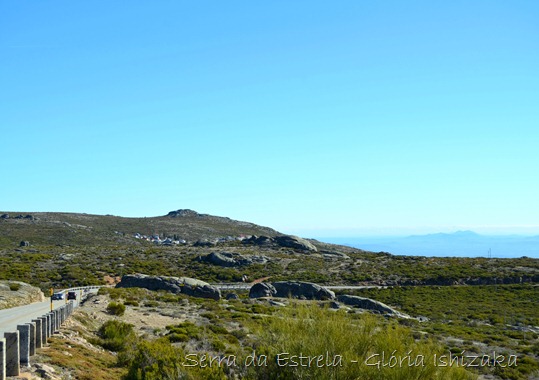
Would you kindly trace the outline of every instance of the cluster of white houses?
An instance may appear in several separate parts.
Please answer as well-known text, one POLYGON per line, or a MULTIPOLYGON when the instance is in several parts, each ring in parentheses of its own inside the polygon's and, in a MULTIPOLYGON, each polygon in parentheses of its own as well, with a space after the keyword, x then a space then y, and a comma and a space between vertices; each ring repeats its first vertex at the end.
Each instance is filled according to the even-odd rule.
POLYGON ((159 245, 165 245, 169 246, 183 244, 187 244, 187 241, 183 239, 178 239, 176 240, 170 237, 165 238, 163 239, 158 235, 150 235, 150 236, 139 234, 141 233, 136 233, 132 236, 136 239, 139 239, 147 241, 152 242, 159 245))
MULTIPOLYGON (((170 237, 163 238, 157 234, 149 235, 145 235, 138 233, 133 234, 134 239, 139 239, 151 242, 157 245, 171 246, 175 245, 188 244, 187 240, 174 236, 174 238, 170 237)), ((232 236, 228 236, 220 238, 214 239, 214 243, 222 243, 234 241, 241 241, 247 239, 251 237, 250 235, 241 235, 236 237, 232 236)))

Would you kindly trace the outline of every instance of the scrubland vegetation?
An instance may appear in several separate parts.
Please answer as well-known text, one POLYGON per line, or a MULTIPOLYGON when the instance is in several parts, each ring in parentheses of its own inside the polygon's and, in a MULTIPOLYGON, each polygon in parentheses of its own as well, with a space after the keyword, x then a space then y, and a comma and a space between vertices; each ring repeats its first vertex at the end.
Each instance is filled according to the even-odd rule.
POLYGON ((289 249, 259 249, 235 243, 231 243, 215 248, 180 247, 157 247, 149 245, 140 247, 120 246, 79 246, 75 247, 39 246, 28 250, 0 249, 0 279, 26 281, 41 288, 78 286, 103 284, 103 276, 118 276, 129 273, 142 273, 150 275, 182 276, 193 277, 209 282, 240 282, 243 274, 248 273, 251 279, 271 276, 274 281, 293 279, 331 285, 348 284, 419 284, 423 283, 447 285, 454 282, 475 280, 479 283, 496 279, 500 283, 539 276, 539 260, 528 258, 502 259, 470 258, 437 258, 392 256, 388 254, 356 251, 347 253, 348 259, 318 255, 309 255, 297 253, 289 249), (214 251, 226 251, 246 255, 267 255, 271 260, 265 264, 253 264, 247 267, 222 267, 199 261, 199 257, 214 251))
POLYGON ((316 242, 318 251, 307 253, 289 248, 257 246, 231 241, 211 247, 196 247, 192 245, 158 246, 131 238, 131 232, 150 233, 161 227, 176 235, 180 229, 193 238, 222 236, 228 234, 255 233, 276 234, 271 229, 215 217, 193 216, 183 218, 130 218, 61 214, 36 214, 37 219, 0 221, 0 280, 27 282, 42 289, 103 284, 124 274, 142 273, 149 275, 191 277, 212 283, 241 281, 246 273, 251 280, 270 277, 270 281, 293 280, 313 282, 323 285, 380 285, 383 289, 346 290, 346 293, 373 298, 413 317, 424 316, 426 321, 389 319, 351 309, 329 310, 327 302, 284 300, 285 306, 250 300, 242 293, 239 300, 215 301, 141 289, 102 289, 107 301, 101 312, 109 320, 98 323, 95 315, 78 314, 80 325, 75 333, 90 344, 69 343, 69 355, 65 355, 66 346, 54 339, 47 354, 51 363, 67 370, 73 378, 84 379, 296 379, 468 379, 480 374, 495 375, 497 379, 531 379, 539 375, 539 260, 525 257, 510 259, 413 257, 363 251, 316 242), (437 366, 433 355, 477 356, 494 352, 519 359, 514 366, 485 365, 471 368, 437 366), (224 267, 203 261, 199 258, 212 252, 228 252, 244 256, 263 255, 268 261, 244 266, 224 267), (170 314, 179 320, 149 332, 127 321, 134 311, 146 316, 170 314), (30 240, 30 246, 18 247, 19 240, 30 240), (424 365, 415 365, 421 354, 424 365), (403 362, 393 366, 392 357, 403 362), (311 364, 292 366, 303 361, 311 364))
MULTIPOLYGON (((89 327, 80 333, 93 343, 115 353, 116 361, 101 364, 115 369, 110 378, 139 379, 303 379, 475 379, 475 375, 464 368, 437 366, 434 354, 443 355, 444 347, 427 337, 415 338, 412 330, 396 321, 361 313, 331 310, 322 304, 290 300, 289 307, 273 307, 248 299, 216 302, 211 300, 189 299, 184 303, 193 303, 192 307, 199 307, 202 319, 198 321, 185 321, 171 325, 150 335, 137 335, 137 327, 113 317, 100 326, 92 325, 92 321, 80 313, 77 318, 89 327)), ((171 303, 164 293, 146 292, 139 289, 108 289, 100 291, 121 303, 128 299, 137 301, 146 310, 154 309, 157 313, 162 302, 171 303)), ((177 295, 176 303, 187 298, 177 295)))

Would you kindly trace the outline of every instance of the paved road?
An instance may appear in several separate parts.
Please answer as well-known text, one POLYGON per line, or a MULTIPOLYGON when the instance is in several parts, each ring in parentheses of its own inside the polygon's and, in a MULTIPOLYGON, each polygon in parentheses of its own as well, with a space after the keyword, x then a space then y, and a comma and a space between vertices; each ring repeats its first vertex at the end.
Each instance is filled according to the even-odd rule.
MULTIPOLYGON (((50 298, 46 297, 46 301, 13 308, 0 310, 0 337, 3 337, 4 332, 10 332, 15 331, 18 324, 23 324, 31 321, 31 320, 42 316, 50 311, 50 298)), ((238 290, 242 289, 246 290, 250 289, 251 284, 239 283, 232 283, 226 284, 222 283, 220 284, 211 284, 222 290, 238 290)), ((337 290, 359 289, 370 288, 381 288, 381 286, 326 286, 326 288, 337 290)), ((65 304, 65 300, 59 300, 57 301, 53 301, 53 308, 57 308, 65 304)), ((78 298, 80 300, 80 291, 77 291, 78 298)), ((75 301, 75 306, 77 306, 78 299, 77 301, 75 301)), ((92 291, 97 291, 97 289, 93 289, 92 291)))
MULTIPOLYGON (((11 332, 16 331, 17 324, 32 322, 30 321, 50 312, 50 299, 47 298, 47 300, 43 302, 38 302, 13 308, 0 310, 0 337, 3 337, 4 332, 11 332)), ((65 300, 60 300, 56 301, 53 301, 53 308, 57 308, 65 304, 65 300)))
MULTIPOLYGON (((51 305, 50 298, 46 296, 46 300, 42 302, 37 302, 30 304, 7 309, 0 310, 0 338, 4 336, 4 332, 11 332, 16 331, 16 325, 31 322, 31 320, 42 316, 51 311, 51 305)), ((59 308, 61 306, 66 304, 66 300, 57 300, 53 302, 53 309, 59 308)), ((81 291, 77 289, 77 300, 73 301, 76 307, 80 299, 81 291)), ((93 289, 92 291, 97 291, 97 289, 93 289)))

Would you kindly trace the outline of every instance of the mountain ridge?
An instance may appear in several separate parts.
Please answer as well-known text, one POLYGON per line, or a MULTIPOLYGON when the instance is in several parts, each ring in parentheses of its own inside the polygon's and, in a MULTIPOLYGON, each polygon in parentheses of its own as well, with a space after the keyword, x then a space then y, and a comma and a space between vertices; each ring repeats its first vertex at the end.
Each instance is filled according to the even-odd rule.
POLYGON ((22 241, 28 241, 32 244, 102 244, 107 245, 114 244, 137 243, 131 238, 133 234, 168 236, 176 236, 190 242, 203 239, 210 240, 229 236, 252 235, 276 236, 282 234, 271 228, 248 222, 235 220, 225 217, 203 214, 187 209, 179 209, 160 216, 148 217, 128 217, 81 213, 53 212, 0 212, 0 245, 17 244, 22 241))

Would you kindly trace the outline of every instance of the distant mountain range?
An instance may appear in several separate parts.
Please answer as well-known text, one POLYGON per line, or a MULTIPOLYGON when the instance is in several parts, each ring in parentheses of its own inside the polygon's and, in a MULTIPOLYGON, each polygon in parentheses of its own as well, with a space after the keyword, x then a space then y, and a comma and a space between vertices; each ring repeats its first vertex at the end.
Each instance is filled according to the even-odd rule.
POLYGON ((422 235, 416 235, 404 237, 368 237, 346 238, 341 237, 335 238, 319 238, 319 240, 330 243, 345 245, 369 251, 380 252, 387 252, 397 255, 407 255, 441 257, 485 257, 512 258, 525 256, 539 259, 539 236, 503 235, 483 235, 470 231, 458 231, 454 233, 441 233, 422 235))

